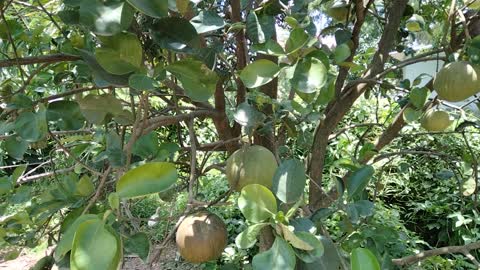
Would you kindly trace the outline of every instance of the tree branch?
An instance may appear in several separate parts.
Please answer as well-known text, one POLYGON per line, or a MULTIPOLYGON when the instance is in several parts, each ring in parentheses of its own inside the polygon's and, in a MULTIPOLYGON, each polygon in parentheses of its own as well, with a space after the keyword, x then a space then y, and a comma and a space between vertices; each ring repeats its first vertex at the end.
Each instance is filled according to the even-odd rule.
MULTIPOLYGON (((314 137, 310 163, 309 164, 309 172, 311 179, 321 186, 326 152, 327 152, 328 138, 338 124, 350 109, 358 97, 360 97, 368 88, 371 85, 367 83, 359 83, 351 89, 346 89, 342 91, 344 94, 339 100, 335 100, 329 105, 325 114, 325 119, 320 122, 316 129, 314 137)), ((392 6, 390 7, 385 28, 379 43, 379 49, 374 56, 370 67, 362 78, 365 79, 370 79, 383 70, 391 49, 394 44, 395 36, 408 0, 398 0, 392 2, 392 6)), ((317 189, 311 184, 309 197, 310 207, 314 209, 321 205, 322 196, 322 192, 317 189)))
POLYGON ((426 259, 430 257, 435 256, 454 253, 458 253, 469 254, 469 251, 474 250, 480 248, 480 241, 472 243, 462 246, 449 246, 431 250, 421 252, 417 254, 397 259, 392 259, 392 263, 398 266, 406 266, 411 265, 418 262, 426 259))
POLYGON ((55 54, 38 56, 19 58, 3 60, 0 60, 0 67, 9 67, 17 65, 26 65, 44 63, 53 63, 67 61, 73 61, 80 60, 82 59, 78 56, 64 54, 58 53, 60 54, 55 54))

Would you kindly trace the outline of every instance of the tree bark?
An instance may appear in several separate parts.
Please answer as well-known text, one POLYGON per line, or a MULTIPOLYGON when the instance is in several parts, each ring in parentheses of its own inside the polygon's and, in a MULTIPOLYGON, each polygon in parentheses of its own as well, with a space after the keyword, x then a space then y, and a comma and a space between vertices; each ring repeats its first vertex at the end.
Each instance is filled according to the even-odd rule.
MULTIPOLYGON (((358 97, 360 97, 369 87, 371 83, 359 83, 342 91, 342 95, 339 99, 335 99, 328 107, 325 119, 317 126, 314 138, 311 158, 309 166, 309 171, 310 177, 315 184, 310 185, 309 194, 309 205, 312 210, 320 208, 325 197, 325 193, 321 189, 323 172, 328 143, 328 138, 338 124, 350 109, 358 97)), ((384 69, 384 65, 388 59, 388 55, 394 44, 395 36, 408 0, 398 0, 393 2, 388 10, 387 21, 385 28, 379 43, 379 49, 373 57, 372 64, 363 77, 367 79, 373 78, 384 69)))

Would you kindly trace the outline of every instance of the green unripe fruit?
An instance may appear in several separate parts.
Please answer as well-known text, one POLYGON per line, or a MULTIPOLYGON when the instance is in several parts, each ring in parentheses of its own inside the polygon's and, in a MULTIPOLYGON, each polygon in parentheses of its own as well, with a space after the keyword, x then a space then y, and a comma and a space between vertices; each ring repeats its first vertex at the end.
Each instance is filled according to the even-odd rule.
POLYGON ((452 102, 456 102, 464 100, 479 92, 480 88, 480 82, 479 80, 480 70, 469 63, 464 61, 458 61, 460 62, 455 62, 445 65, 436 75, 433 86, 437 93, 440 99, 452 102))
POLYGON ((187 261, 194 263, 199 263, 211 261, 220 257, 227 244, 227 232, 226 227, 222 219, 216 215, 207 211, 201 211, 186 217, 178 227, 176 235, 176 243, 181 256, 187 261))
POLYGON ((424 19, 420 15, 414 14, 407 20, 406 24, 406 28, 411 32, 418 32, 423 30, 425 23, 424 19))
POLYGON ((427 130, 428 131, 436 132, 443 131, 449 127, 452 123, 452 121, 451 121, 448 113, 444 111, 436 111, 430 110, 425 113, 421 120, 421 126, 427 130))
POLYGON ((265 147, 257 145, 252 145, 238 150, 235 152, 228 158, 226 168, 226 175, 231 188, 235 190, 240 191, 245 186, 249 184, 260 184, 268 188, 272 188, 273 177, 278 166, 275 156, 265 147))

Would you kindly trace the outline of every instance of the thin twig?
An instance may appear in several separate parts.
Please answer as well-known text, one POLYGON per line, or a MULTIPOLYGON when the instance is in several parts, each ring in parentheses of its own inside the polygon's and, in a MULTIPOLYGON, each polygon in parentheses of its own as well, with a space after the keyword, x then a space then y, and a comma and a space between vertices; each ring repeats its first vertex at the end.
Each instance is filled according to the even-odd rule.
POLYGON ((66 148, 56 136, 49 130, 48 129, 48 133, 50 136, 57 144, 67 155, 68 156, 72 157, 77 163, 81 165, 86 169, 95 175, 99 176, 103 174, 99 172, 89 166, 83 162, 72 153, 71 152, 68 148, 66 148))
POLYGON ((88 211, 98 199, 99 198, 106 181, 112 169, 112 166, 108 166, 108 167, 104 173, 103 174, 102 178, 101 178, 98 186, 96 191, 94 195, 90 200, 88 204, 85 208, 82 213, 83 214, 87 213, 88 211))

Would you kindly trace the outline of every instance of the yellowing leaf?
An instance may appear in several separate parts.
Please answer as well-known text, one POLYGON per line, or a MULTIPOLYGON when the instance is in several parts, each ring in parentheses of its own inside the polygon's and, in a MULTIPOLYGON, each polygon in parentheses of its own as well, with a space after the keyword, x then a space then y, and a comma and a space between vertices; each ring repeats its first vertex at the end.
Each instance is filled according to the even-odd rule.
POLYGON ((294 247, 303 250, 309 251, 314 249, 312 246, 307 243, 296 236, 289 228, 289 227, 283 224, 279 223, 284 239, 288 241, 294 247))

